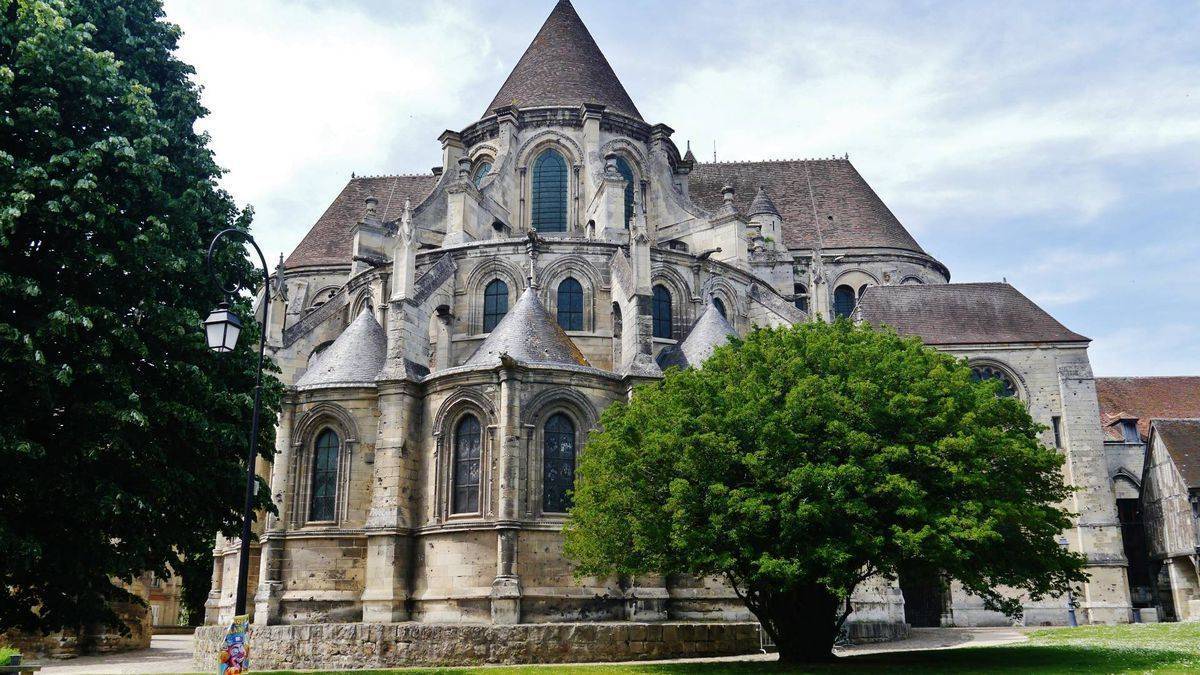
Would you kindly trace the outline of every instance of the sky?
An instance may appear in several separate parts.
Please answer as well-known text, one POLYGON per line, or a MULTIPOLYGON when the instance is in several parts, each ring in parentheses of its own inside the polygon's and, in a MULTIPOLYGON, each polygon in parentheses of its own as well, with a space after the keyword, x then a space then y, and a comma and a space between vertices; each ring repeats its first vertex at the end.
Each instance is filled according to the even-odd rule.
MULTIPOLYGON (((950 268, 953 282, 1007 280, 1070 328, 1094 339, 1089 353, 1097 376, 1200 374, 1200 12, 1197 3, 909 2, 575 1, 578 11, 647 121, 671 125, 680 148, 689 141, 700 160, 747 160, 846 155, 926 250, 950 268)), ((223 184, 241 204, 254 207, 256 237, 271 257, 289 253, 353 174, 426 173, 441 162, 439 134, 477 121, 553 6, 553 0, 457 0, 452 2, 363 0, 166 0, 167 17, 184 29, 179 56, 195 67, 209 116, 200 122, 227 174, 223 184)))

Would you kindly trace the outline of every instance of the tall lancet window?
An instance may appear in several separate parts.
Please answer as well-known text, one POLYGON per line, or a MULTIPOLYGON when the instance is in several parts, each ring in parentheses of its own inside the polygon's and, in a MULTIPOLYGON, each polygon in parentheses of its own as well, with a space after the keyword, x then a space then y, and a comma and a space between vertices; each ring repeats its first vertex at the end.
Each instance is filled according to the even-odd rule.
POLYGON ((533 165, 531 188, 532 207, 531 220, 533 229, 544 232, 565 232, 567 228, 567 200, 568 182, 567 163, 560 153, 552 149, 547 149, 538 156, 533 165))
POLYGON ((485 288, 484 297, 483 332, 491 332, 505 315, 508 309, 508 288, 506 283, 499 278, 490 282, 485 288))
POLYGON ((624 198, 624 225, 628 230, 634 213, 634 175, 631 166, 624 157, 618 156, 615 163, 618 171, 625 181, 624 198))
POLYGON ((563 513, 568 511, 572 505, 572 492, 574 485, 576 446, 575 426, 569 417, 560 412, 550 417, 544 428, 543 479, 543 512, 552 513, 563 513))
POLYGON ((479 511, 479 497, 481 477, 481 425, 474 415, 465 415, 457 425, 454 437, 454 451, 452 513, 475 513, 479 511))
POLYGON ((557 291, 557 321, 564 330, 579 331, 583 330, 583 291, 580 283, 572 277, 568 277, 559 284, 557 291))
POLYGON ((663 285, 656 285, 653 289, 651 308, 652 312, 652 332, 654 338, 672 338, 672 298, 670 293, 663 285))
POLYGON ((340 448, 340 440, 336 432, 327 428, 319 434, 314 445, 312 480, 309 517, 310 521, 335 521, 336 488, 338 460, 340 448))

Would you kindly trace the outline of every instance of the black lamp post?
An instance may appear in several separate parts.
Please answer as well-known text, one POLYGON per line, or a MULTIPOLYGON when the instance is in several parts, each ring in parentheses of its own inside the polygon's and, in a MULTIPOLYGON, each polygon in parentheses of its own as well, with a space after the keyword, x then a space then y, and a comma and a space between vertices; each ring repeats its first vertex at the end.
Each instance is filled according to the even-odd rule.
MULTIPOLYGON (((260 328, 259 354, 251 426, 248 449, 245 497, 236 598, 235 616, 246 615, 247 589, 255 480, 256 445, 259 421, 266 332, 270 303, 265 301, 262 322, 260 328)), ((230 311, 228 302, 222 302, 203 323, 209 348, 220 353, 230 352, 234 349, 242 327, 240 320, 230 311)), ((226 229, 216 235, 209 246, 206 259, 207 268, 224 292, 231 297, 238 289, 238 284, 225 288, 212 269, 212 254, 219 240, 226 236, 238 236, 250 243, 258 254, 262 263, 264 282, 263 287, 269 301, 270 287, 270 278, 264 255, 252 236, 242 230, 226 229)))

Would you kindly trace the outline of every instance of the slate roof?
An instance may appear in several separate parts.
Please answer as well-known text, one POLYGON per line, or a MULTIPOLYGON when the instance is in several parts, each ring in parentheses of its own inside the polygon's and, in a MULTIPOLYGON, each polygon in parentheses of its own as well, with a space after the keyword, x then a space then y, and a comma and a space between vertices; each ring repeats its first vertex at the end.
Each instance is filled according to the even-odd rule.
POLYGON ((1008 283, 962 283, 868 287, 859 302, 860 318, 873 325, 890 325, 901 335, 914 335, 930 345, 1033 343, 1062 342, 1089 342, 1088 338, 1069 330, 1008 283))
POLYGON ((1151 418, 1200 418, 1200 376, 1161 376, 1156 377, 1097 377, 1095 380, 1102 421, 1106 437, 1112 440, 1124 440, 1120 429, 1112 425, 1120 418, 1137 418, 1139 433, 1143 439, 1148 438, 1151 418))
POLYGON ((375 385, 375 379, 385 363, 387 338, 385 332, 369 309, 365 308, 360 314, 316 360, 296 383, 297 389, 310 389, 341 386, 352 386, 375 385))
POLYGON ((484 113, 485 118, 499 107, 512 105, 519 108, 546 106, 578 106, 584 103, 599 104, 642 121, 640 113, 569 0, 560 0, 556 5, 484 113))
POLYGON ((517 361, 528 364, 566 364, 578 366, 589 366, 586 358, 542 305, 532 287, 525 290, 517 301, 480 345, 475 353, 463 364, 467 366, 486 365, 499 365, 500 355, 505 353, 517 361))
POLYGON ((751 216, 763 214, 771 215, 782 217, 775 205, 768 195, 765 188, 760 186, 754 198, 746 212, 746 216, 751 216))
POLYGON ((1200 488, 1200 419, 1154 419, 1152 423, 1153 431, 1162 442, 1188 488, 1200 488))
POLYGON ((708 307, 696 322, 685 340, 678 346, 665 349, 660 353, 657 361, 661 368, 675 367, 686 368, 690 366, 700 367, 710 356, 716 348, 727 343, 730 337, 736 337, 736 332, 726 319, 711 302, 708 307))
POLYGON ((284 262, 287 269, 311 265, 350 264, 352 244, 350 229, 360 221, 365 209, 364 199, 373 195, 378 201, 379 217, 385 221, 398 219, 402 213, 405 200, 409 199, 414 208, 428 196, 438 180, 437 176, 430 175, 401 175, 352 178, 346 185, 284 262))
POLYGON ((722 204, 721 187, 729 182, 736 189, 735 206, 747 213, 760 186, 768 191, 782 218, 784 244, 792 249, 812 249, 818 245, 818 232, 814 218, 814 208, 819 225, 822 248, 854 248, 887 247, 925 254, 923 250, 847 159, 822 159, 818 160, 776 160, 745 162, 697 163, 689 176, 689 193, 692 200, 707 211, 716 211, 722 204))

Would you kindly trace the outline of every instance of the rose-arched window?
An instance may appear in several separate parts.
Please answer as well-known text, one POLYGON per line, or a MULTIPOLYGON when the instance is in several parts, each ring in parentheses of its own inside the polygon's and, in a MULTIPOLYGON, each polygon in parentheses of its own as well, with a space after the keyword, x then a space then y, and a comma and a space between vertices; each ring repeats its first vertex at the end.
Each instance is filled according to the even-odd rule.
POLYGON ((1012 397, 1017 395, 1017 388, 1015 384, 1007 373, 1001 369, 993 366, 985 365, 980 365, 971 367, 973 380, 978 381, 994 380, 1001 383, 1001 389, 999 393, 1001 397, 1012 397))

